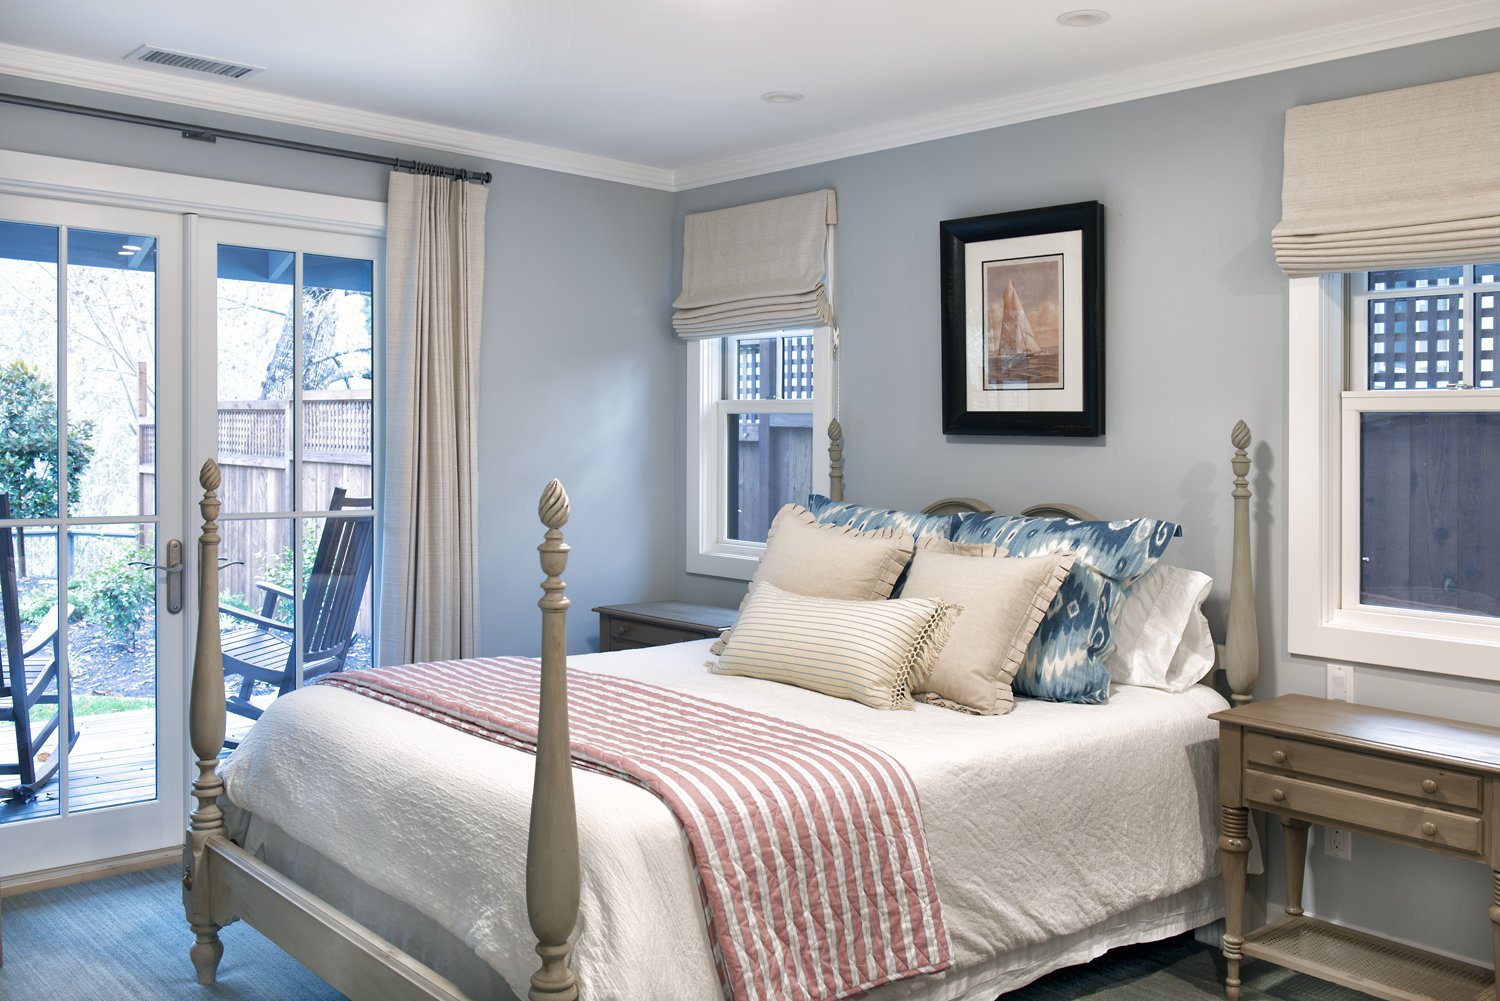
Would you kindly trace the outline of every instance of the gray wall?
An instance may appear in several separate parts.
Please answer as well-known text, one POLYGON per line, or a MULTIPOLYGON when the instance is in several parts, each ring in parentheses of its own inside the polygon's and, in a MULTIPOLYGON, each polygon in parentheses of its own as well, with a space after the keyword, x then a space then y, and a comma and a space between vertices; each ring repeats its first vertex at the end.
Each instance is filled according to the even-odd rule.
MULTIPOLYGON (((1285 280, 1271 258, 1269 232, 1279 217, 1282 121, 1289 106, 1500 69, 1500 33, 1491 32, 1239 81, 688 191, 676 199, 680 215, 831 185, 839 196, 837 303, 844 346, 841 370, 849 498, 906 509, 952 493, 983 497, 1004 510, 1043 500, 1068 500, 1107 516, 1153 515, 1181 522, 1187 534, 1169 550, 1170 561, 1205 569, 1227 585, 1230 562, 1229 431, 1236 419, 1245 418, 1255 435, 1254 544, 1265 665, 1260 694, 1324 693, 1324 664, 1285 654, 1287 376, 1285 280), (938 222, 948 219, 1091 199, 1106 206, 1107 437, 1069 442, 943 436, 940 421, 938 222)), ((1329 859, 1314 845, 1309 900, 1319 914, 1490 963, 1489 874, 1478 866, 1355 837, 1352 862, 1329 859)), ((1394 670, 1359 668, 1354 691, 1360 702, 1492 723, 1500 720, 1500 686, 1394 670)), ((741 584, 680 573, 678 597, 732 605, 744 591, 741 584)), ((1224 589, 1209 613, 1222 626, 1224 589)), ((1275 858, 1270 898, 1282 899, 1275 858)))
MULTIPOLYGON (((539 647, 537 498, 549 477, 558 476, 569 489, 575 514, 566 532, 575 552, 567 576, 575 610, 569 625, 573 650, 597 648, 597 618, 588 611, 595 604, 657 597, 673 589, 673 566, 655 555, 670 551, 673 482, 648 471, 672 469, 676 353, 663 325, 668 305, 671 194, 525 167, 354 140, 340 136, 0 78, 0 90, 41 97, 443 163, 495 171, 489 199, 479 422, 479 644, 481 653, 535 653, 539 647)), ((388 171, 380 166, 224 141, 212 145, 182 140, 174 133, 0 104, 0 148, 384 201, 388 171)))

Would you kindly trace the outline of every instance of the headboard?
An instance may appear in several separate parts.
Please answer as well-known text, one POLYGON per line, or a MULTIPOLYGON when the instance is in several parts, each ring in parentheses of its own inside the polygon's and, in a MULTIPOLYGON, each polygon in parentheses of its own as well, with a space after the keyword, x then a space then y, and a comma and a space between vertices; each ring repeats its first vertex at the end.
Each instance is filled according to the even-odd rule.
MULTIPOLYGON (((1247 425, 1239 420, 1231 431, 1231 442, 1235 449, 1230 461, 1233 473, 1234 525, 1228 623, 1224 642, 1217 644, 1217 670, 1223 671, 1234 702, 1241 704, 1252 700, 1259 672, 1258 627, 1250 559, 1249 518, 1248 502, 1251 495, 1248 480, 1250 461, 1247 451, 1251 438, 1247 425)), ((830 498, 843 501, 843 429, 837 418, 829 423, 830 498)), ((994 508, 976 498, 957 496, 936 501, 921 510, 929 514, 994 513, 994 508)), ((1084 509, 1068 503, 1050 502, 1025 507, 1020 513, 1027 516, 1064 517, 1085 520, 1100 520, 1084 509)))

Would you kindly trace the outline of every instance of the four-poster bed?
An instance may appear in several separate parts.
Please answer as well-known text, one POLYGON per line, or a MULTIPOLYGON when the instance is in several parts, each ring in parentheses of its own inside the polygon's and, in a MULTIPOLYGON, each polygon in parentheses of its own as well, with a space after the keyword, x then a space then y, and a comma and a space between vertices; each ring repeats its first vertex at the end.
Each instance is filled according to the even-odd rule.
MULTIPOLYGON (((324 863, 318 852, 296 847, 274 821, 290 828, 292 822, 276 816, 258 828, 254 811, 224 800, 232 818, 229 824, 219 801, 225 794, 225 781, 220 775, 218 755, 224 736, 224 688, 216 618, 200 615, 192 685, 191 740, 198 771, 192 793, 199 803, 192 816, 185 848, 184 903, 196 940, 190 952, 200 983, 212 983, 222 952, 217 930, 235 920, 245 920, 343 992, 358 1000, 437 998, 453 1001, 511 994, 492 969, 477 981, 466 972, 463 986, 417 960, 323 898, 335 894, 348 874, 335 863, 328 863, 332 876, 319 877, 316 868, 324 863), (279 860, 281 871, 238 842, 254 842, 261 853, 279 860)), ((488 820, 478 824, 528 830, 524 862, 525 910, 541 961, 530 981, 529 998, 566 1000, 580 996, 574 973, 579 957, 570 955, 581 942, 611 938, 615 929, 603 924, 616 911, 595 909, 580 923, 580 858, 589 863, 591 853, 617 849, 628 858, 628 848, 610 844, 613 825, 590 818, 588 807, 613 794, 601 782, 621 783, 585 772, 576 773, 586 793, 579 801, 586 811, 574 809, 575 770, 571 763, 567 693, 569 674, 580 670, 646 674, 647 658, 660 657, 666 648, 578 657, 569 665, 565 648, 567 599, 562 578, 569 552, 561 531, 569 516, 567 497, 555 480, 542 495, 539 512, 547 531, 539 550, 546 579, 542 585, 543 634, 534 774, 529 794, 529 819, 488 820), (598 658, 618 658, 596 666, 598 658), (580 850, 580 829, 587 843, 580 850)), ((1181 772, 1181 788, 1168 789, 1168 778, 1160 778, 1162 801, 1120 804, 1119 851, 1130 851, 1129 828, 1143 826, 1137 816, 1123 811, 1142 810, 1142 818, 1163 810, 1183 814, 1182 830, 1163 832, 1163 840, 1177 839, 1176 857, 1162 860, 1156 877, 1177 879, 1182 888, 1157 900, 1119 898, 1118 911, 1137 923, 1114 939, 1106 929, 1120 914, 1082 911, 1078 933, 1060 937, 1058 946, 1039 940, 1005 954, 1010 965, 1001 977, 998 966, 954 973, 946 994, 923 994, 922 978, 876 989, 879 998, 972 997, 989 983, 1020 983, 1058 965, 1080 961, 1115 944, 1187 929, 1217 917, 1216 895, 1207 888, 1217 882, 1217 840, 1205 828, 1216 825, 1218 811, 1213 800, 1214 769, 1210 760, 1201 758, 1215 731, 1206 714, 1224 703, 1202 686, 1196 686, 1198 694, 1175 695, 1134 691, 1118 695, 1116 714, 1130 723, 1126 729, 1143 731, 1156 726, 1150 714, 1165 706, 1178 716, 1185 744, 1160 747, 1161 762, 1146 761, 1138 775, 1120 763, 1121 776, 1079 777, 1078 783, 1128 781, 1150 786, 1153 768, 1181 772), (1175 909, 1170 915, 1155 906, 1169 900, 1175 909), (1206 728, 1206 738, 1195 727, 1206 728)), ((1242 422, 1234 427, 1234 545, 1227 642, 1219 648, 1218 660, 1237 703, 1250 700, 1258 671, 1255 609, 1249 564, 1248 455, 1249 433, 1242 422)), ((941 883, 958 864, 944 854, 948 846, 962 842, 964 836, 953 831, 952 810, 939 803, 940 793, 953 798, 954 792, 922 787, 923 774, 973 767, 955 751, 955 766, 947 769, 942 761, 915 754, 918 788, 922 788, 924 816, 934 827, 934 872, 941 883)), ((380 836, 384 841, 407 840, 450 853, 439 862, 428 860, 435 869, 471 874, 470 882, 485 885, 484 867, 518 862, 502 841, 495 850, 502 858, 483 858, 466 856, 458 834, 440 825, 421 836, 396 827, 380 836)), ((1024 734, 1036 745, 1072 738, 1048 736, 1066 730, 1071 720, 1081 721, 1080 732, 1095 728, 1093 720, 1114 707, 1063 707, 1044 702, 1008 718, 1006 728, 1024 734), (1093 718, 1067 710, 1072 708, 1094 709, 1093 718)), ((754 707, 786 705, 788 713, 804 712, 825 719, 829 730, 862 735, 867 724, 859 721, 871 710, 784 686, 771 686, 783 690, 754 707), (838 705, 808 707, 818 698, 838 705)), ((684 854, 669 831, 670 820, 652 819, 660 851, 647 845, 640 850, 642 871, 636 875, 641 908, 654 902, 651 895, 677 893, 676 903, 694 892, 689 877, 669 872, 670 866, 652 875, 646 873, 658 855, 684 854)), ((200 610, 217 607, 218 472, 211 460, 202 470, 204 530, 200 540, 200 610)), ((487 779, 495 755, 520 752, 473 748, 459 742, 473 739, 457 733, 432 738, 440 745, 434 753, 450 764, 465 794, 487 779)), ((959 887, 949 882, 943 906, 950 909, 961 949, 975 950, 971 939, 982 937, 985 921, 971 920, 968 913, 988 905, 985 887, 959 887)), ((356 810, 368 791, 340 788, 340 779, 327 779, 326 797, 296 808, 310 830, 318 826, 307 815, 342 815, 356 810)), ((692 909, 679 906, 651 932, 678 949, 695 950, 701 938, 704 953, 713 948, 701 928, 691 928, 692 909)), ((257 723, 269 734, 294 725, 301 710, 342 696, 319 684, 296 698, 278 700, 278 710, 257 723)), ((975 720, 992 720, 998 717, 972 717, 934 708, 931 714, 918 716, 923 747, 930 747, 939 727, 966 730, 978 744, 986 739, 975 720)), ((354 897, 381 898, 382 921, 437 925, 421 901, 385 907, 392 886, 354 889, 354 897)), ((683 644, 677 665, 660 669, 686 691, 700 684, 702 654, 695 644, 683 644)), ((492 965, 515 964, 515 942, 464 942, 464 946, 492 965)), ((836 423, 830 427, 831 491, 836 501, 842 493, 842 431, 836 423)), ((1035 938, 1047 925, 1046 915, 1028 914, 1025 902, 1009 906, 1006 918, 1035 938)), ((391 726, 384 706, 340 704, 340 715, 370 720, 373 727, 391 726)), ((590 957, 592 973, 602 981, 636 975, 621 962, 618 971, 610 969, 609 952, 590 957)), ((1101 771, 1122 746, 1131 748, 1126 758, 1155 758, 1151 743, 1138 743, 1098 748, 1101 771)), ((600 887, 633 894, 619 872, 592 872, 589 878, 600 887)), ((491 901, 495 926, 517 931, 506 912, 520 901, 491 901)), ((254 791, 236 762, 225 769, 250 799, 254 791)), ((1083 886, 1108 874, 1090 873, 1093 861, 1076 860, 1083 886)), ((1073 516, 1081 512, 1063 505, 1047 505, 1027 512, 1073 516)), ((938 503, 947 511, 976 510, 975 503, 959 498, 938 503)), ((1006 794, 1019 797, 1025 793, 1025 775, 1007 779, 1006 794)), ((1227 865, 1243 867, 1245 855, 1237 852, 1239 840, 1231 837, 1227 865)), ((992 826, 1007 823, 1000 813, 976 815, 992 826)), ((436 812, 445 807, 440 799, 428 798, 422 808, 436 812)), ((1065 772, 1057 776, 1039 776, 1033 784, 1069 779, 1065 772)), ((1072 832, 1083 843, 1098 836, 1096 831, 1072 832)), ((622 821, 616 840, 627 840, 632 829, 622 821)), ((961 864, 986 867, 986 859, 965 859, 961 864)), ((315 775, 297 779, 311 787, 319 782, 315 775)), ((1056 905, 1064 910, 1085 905, 1065 901, 1056 905)), ((257 778, 258 785, 276 789, 273 780, 257 778)), ((706 960, 699 964, 711 978, 713 967, 706 960)), ((670 965, 663 957, 652 957, 657 966, 670 965)), ((985 798, 974 790, 961 790, 961 794, 985 798)), ((1016 753, 1013 744, 1006 744, 1003 753, 1016 753)), ((1059 845, 1062 855, 1077 846, 1059 845)), ((618 948, 630 952, 629 938, 618 948)), ((435 953, 451 949, 446 940, 435 953)), ((371 851, 380 850, 381 841, 373 841, 371 851)), ((339 763, 352 767, 345 754, 339 763)), ((1024 764, 1044 759, 1020 758, 1024 764)), ((1066 813, 1058 824, 1071 823, 1066 813)), ((484 843, 484 830, 474 836, 484 843)), ((592 808, 609 811, 611 804, 592 808)))

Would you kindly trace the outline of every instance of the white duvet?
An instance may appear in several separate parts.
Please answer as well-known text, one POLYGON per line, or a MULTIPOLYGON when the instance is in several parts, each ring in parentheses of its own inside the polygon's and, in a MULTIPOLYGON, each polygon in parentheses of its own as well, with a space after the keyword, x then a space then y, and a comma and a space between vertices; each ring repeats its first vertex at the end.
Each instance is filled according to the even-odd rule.
MULTIPOLYGON (((929 852, 956 963, 951 971, 881 987, 868 998, 985 999, 1058 965, 1057 956, 1079 962, 1120 941, 1172 933, 1217 917, 1209 880, 1216 875, 1216 725, 1206 717, 1226 703, 1202 685, 1182 694, 1119 685, 1105 706, 1064 705, 1021 699, 1012 715, 982 718, 922 704, 912 712, 885 712, 774 683, 707 673, 706 642, 570 658, 570 668, 624 675, 793 720, 884 749, 908 768, 919 790, 929 852)), ((232 803, 340 863, 362 881, 425 914, 465 943, 523 998, 536 960, 524 906, 524 863, 534 758, 366 698, 315 685, 276 700, 221 771, 232 803)), ((584 883, 573 966, 586 1001, 703 1001, 720 996, 686 843, 669 809, 647 791, 617 779, 574 771, 584 883)))

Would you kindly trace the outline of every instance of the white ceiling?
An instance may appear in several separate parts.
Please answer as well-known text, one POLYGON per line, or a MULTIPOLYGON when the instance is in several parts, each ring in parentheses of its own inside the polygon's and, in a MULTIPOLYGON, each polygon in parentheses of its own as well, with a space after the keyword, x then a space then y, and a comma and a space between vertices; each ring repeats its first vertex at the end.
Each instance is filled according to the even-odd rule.
POLYGON ((492 0, 261 0, 250 9, 201 0, 0 2, 0 72, 140 96, 670 188, 689 186, 1455 34, 1500 27, 1498 0, 1097 0, 1114 15, 1096 28, 1067 28, 1056 22, 1071 0, 492 0), (235 82, 123 62, 142 43, 266 68, 266 72, 235 82), (802 92, 806 100, 792 104, 766 104, 758 95, 773 90, 802 92))

